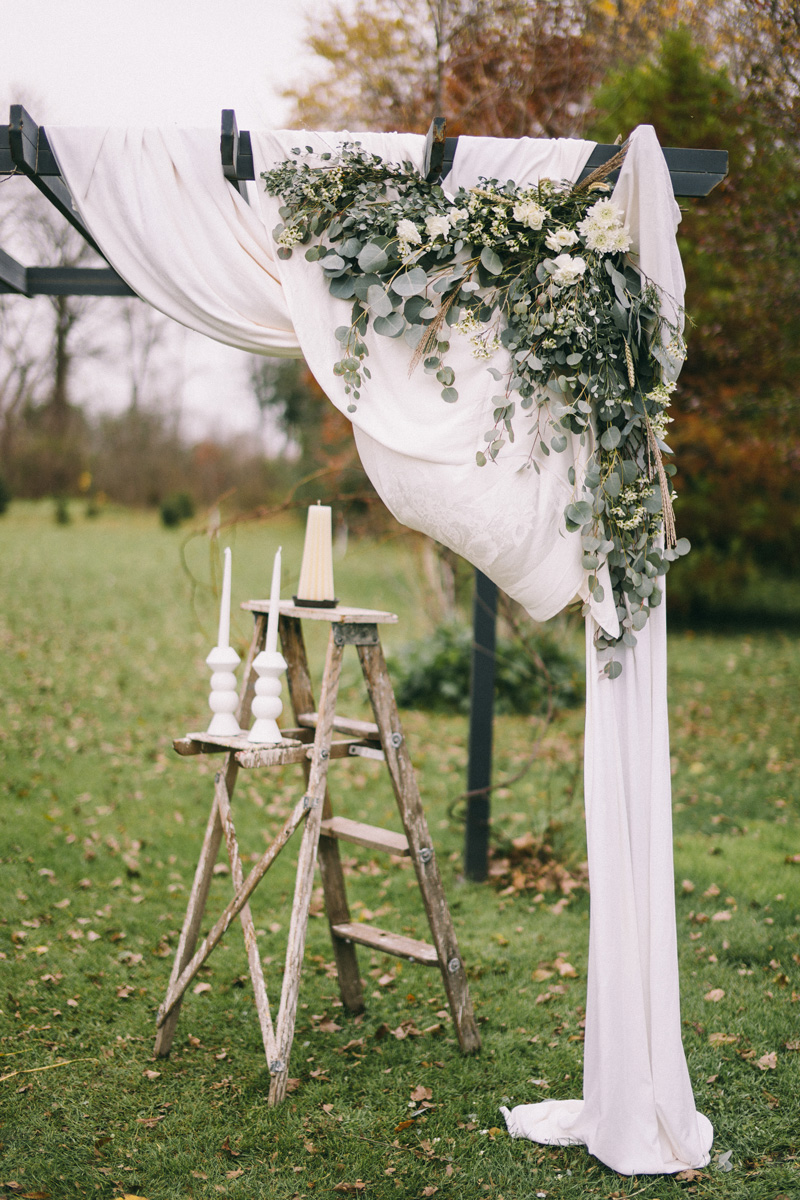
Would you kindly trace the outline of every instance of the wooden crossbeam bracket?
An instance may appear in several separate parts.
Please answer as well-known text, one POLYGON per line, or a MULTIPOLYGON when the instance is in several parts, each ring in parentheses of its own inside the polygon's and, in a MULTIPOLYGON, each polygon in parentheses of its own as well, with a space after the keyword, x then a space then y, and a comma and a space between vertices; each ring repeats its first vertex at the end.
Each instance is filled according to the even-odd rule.
POLYGON ((8 129, 8 142, 11 159, 16 171, 28 177, 31 181, 66 219, 103 258, 102 252, 84 224, 73 205, 72 196, 60 175, 58 165, 51 149, 44 129, 39 127, 22 105, 11 105, 8 129))
MULTIPOLYGON (((48 141, 45 129, 37 124, 22 105, 11 105, 9 125, 0 127, 0 175, 20 175, 28 178, 57 210, 101 257, 105 257, 79 216, 73 204, 72 196, 60 175, 58 164, 48 141)), ((0 249, 0 294, 43 295, 134 296, 134 292, 112 267, 90 268, 24 266, 0 249)))

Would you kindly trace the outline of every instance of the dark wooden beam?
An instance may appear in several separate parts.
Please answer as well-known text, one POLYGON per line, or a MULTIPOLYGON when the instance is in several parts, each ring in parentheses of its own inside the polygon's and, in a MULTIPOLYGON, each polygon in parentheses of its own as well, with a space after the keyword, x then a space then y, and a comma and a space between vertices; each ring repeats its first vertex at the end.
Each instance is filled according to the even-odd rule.
POLYGON ((5 293, 28 294, 27 273, 25 266, 0 249, 0 292, 5 293))
POLYGON ((100 268, 53 267, 49 268, 29 267, 26 272, 28 295, 120 296, 133 296, 137 294, 130 287, 111 267, 100 268))
POLYGON ((490 824, 490 794, 492 767, 496 624, 498 588, 488 577, 476 569, 473 611, 473 638, 471 664, 467 791, 464 855, 465 876, 476 881, 484 881, 488 873, 488 855, 490 824))

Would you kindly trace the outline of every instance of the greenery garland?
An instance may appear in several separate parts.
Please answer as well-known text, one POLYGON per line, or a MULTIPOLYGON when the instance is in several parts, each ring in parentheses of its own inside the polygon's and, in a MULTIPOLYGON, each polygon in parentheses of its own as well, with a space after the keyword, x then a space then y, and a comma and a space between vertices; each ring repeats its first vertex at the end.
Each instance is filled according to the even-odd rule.
MULTIPOLYGON (((618 640, 631 647, 662 595, 657 583, 674 559, 690 550, 687 539, 676 540, 672 510, 674 466, 663 464, 669 397, 686 351, 679 329, 662 315, 657 288, 643 278, 628 256, 630 237, 620 208, 604 194, 610 189, 594 175, 579 185, 545 179, 525 188, 487 178, 449 198, 440 185, 426 182, 410 163, 389 164, 354 143, 343 143, 335 154, 323 153, 315 167, 295 156, 262 175, 268 193, 283 200, 275 235, 280 258, 289 258, 295 246, 306 245, 305 259, 319 262, 332 295, 351 304, 350 320, 335 331, 342 350, 333 372, 343 379, 353 413, 370 380, 368 331, 407 341, 412 371, 419 363, 440 382, 443 402, 458 401, 455 373, 445 360, 452 335, 469 338, 474 356, 489 359, 502 347, 509 353, 510 368, 487 367, 497 384, 492 424, 475 456, 480 467, 489 464, 518 436, 521 414, 531 411, 529 465, 539 471, 538 457, 565 451, 570 432, 593 445, 582 484, 591 499, 575 498, 564 511, 568 531, 580 530, 590 592, 597 603, 605 598, 596 572, 607 561, 621 630, 618 640), (541 436, 539 410, 547 412, 547 436, 541 436)), ((611 659, 604 668, 613 679, 622 664, 611 659)), ((601 632, 596 639, 601 650, 615 643, 601 632)))

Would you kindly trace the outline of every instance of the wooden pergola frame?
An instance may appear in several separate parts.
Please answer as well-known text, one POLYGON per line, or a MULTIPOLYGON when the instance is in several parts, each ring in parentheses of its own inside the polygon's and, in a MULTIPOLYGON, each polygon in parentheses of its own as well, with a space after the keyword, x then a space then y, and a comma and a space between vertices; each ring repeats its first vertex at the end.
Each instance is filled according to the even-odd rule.
MULTIPOLYGON (((497 586, 476 569, 473 615, 473 630, 465 848, 465 872, 470 879, 485 880, 488 869, 497 597, 497 586)), ((0 125, 0 176, 19 175, 27 177, 100 256, 106 258, 79 217, 66 184, 61 177, 44 127, 38 125, 21 105, 11 105, 8 126, 0 125)), ((0 248, 0 294, 39 295, 129 296, 136 294, 111 266, 96 268, 42 267, 23 265, 0 248)), ((676 198, 706 197, 728 174, 727 151, 689 148, 663 148, 676 198)), ((222 110, 220 145, 221 168, 225 177, 246 199, 245 181, 256 179, 249 131, 239 131, 234 110, 222 110)), ((453 164, 458 138, 446 136, 446 120, 436 117, 427 133, 426 178, 433 182, 445 178, 453 164)), ((620 149, 615 145, 597 144, 578 180, 610 160, 620 149)))

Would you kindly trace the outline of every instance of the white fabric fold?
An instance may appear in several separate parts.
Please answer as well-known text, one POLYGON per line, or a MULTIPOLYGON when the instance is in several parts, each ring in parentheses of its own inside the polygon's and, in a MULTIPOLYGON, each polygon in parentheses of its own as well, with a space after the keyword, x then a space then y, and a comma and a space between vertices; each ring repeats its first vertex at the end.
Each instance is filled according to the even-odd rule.
MULTIPOLYGON (((623 1173, 671 1172, 707 1163, 712 1127, 696 1112, 681 1042, 672 867, 664 605, 655 610, 634 651, 621 651, 624 673, 613 682, 604 676, 593 638, 599 626, 614 636, 620 628, 606 572, 604 603, 592 603, 587 625, 586 805, 591 889, 591 921, 583 1100, 551 1101, 504 1110, 511 1134, 545 1142, 582 1142, 608 1165, 623 1173)), ((258 176, 301 145, 322 153, 353 137, 385 159, 423 165, 424 138, 407 134, 252 133, 258 201, 252 210, 222 176, 217 135, 205 130, 48 129, 48 136, 81 216, 113 266, 143 299, 189 327, 243 350, 272 355, 302 354, 334 404, 345 412, 349 399, 331 369, 340 352, 333 330, 348 319, 348 304, 331 297, 318 266, 296 252, 289 261, 277 260, 272 234, 281 202, 265 194, 258 176)), ((491 423, 494 382, 461 335, 453 335, 448 360, 457 374, 458 402, 446 405, 437 383, 419 371, 408 379, 409 350, 404 342, 368 335, 372 381, 351 418, 362 463, 380 495, 399 521, 428 534, 468 558, 540 621, 560 611, 577 594, 589 598, 578 535, 566 532, 562 510, 579 493, 589 447, 573 436, 563 454, 538 457, 539 473, 529 467, 525 434, 491 466, 477 468, 474 455, 491 423), (569 467, 575 466, 577 489, 568 482, 569 467)), ((684 276, 674 236, 679 217, 666 165, 651 127, 635 130, 614 196, 624 206, 642 271, 661 288, 670 316, 680 316, 684 276)), ((480 176, 523 183, 577 178, 594 144, 569 140, 461 138, 447 187, 473 186, 480 176)), ((503 371, 505 351, 492 360, 503 371)))

